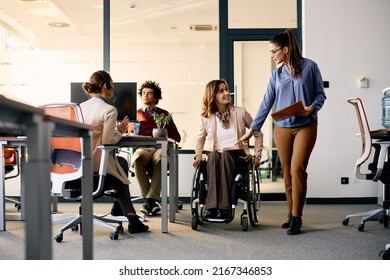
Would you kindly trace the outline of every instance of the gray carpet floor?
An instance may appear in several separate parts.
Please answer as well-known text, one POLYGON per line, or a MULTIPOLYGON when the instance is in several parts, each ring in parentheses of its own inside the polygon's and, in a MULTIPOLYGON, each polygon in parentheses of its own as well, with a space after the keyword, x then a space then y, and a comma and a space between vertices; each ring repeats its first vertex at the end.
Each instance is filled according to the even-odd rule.
MULTIPOLYGON (((377 222, 367 222, 363 232, 359 232, 355 226, 360 223, 360 218, 351 219, 348 226, 342 225, 342 221, 347 214, 380 208, 378 205, 306 205, 304 210, 302 234, 295 236, 286 235, 286 229, 282 229, 281 224, 286 220, 286 209, 285 202, 267 201, 262 203, 258 214, 259 224, 255 227, 249 226, 249 230, 245 233, 241 229, 239 217, 242 211, 238 207, 235 219, 228 224, 207 224, 199 225, 197 230, 191 230, 191 210, 189 204, 184 204, 184 208, 177 213, 175 222, 168 224, 169 233, 161 233, 161 220, 160 216, 152 217, 147 217, 145 222, 150 228, 150 232, 135 234, 121 234, 118 240, 110 240, 108 229, 98 227, 94 227, 94 260, 203 260, 207 259, 222 260, 372 260, 380 260, 379 253, 390 240, 390 229, 377 222)), ((25 259, 24 250, 24 221, 6 221, 7 230, 0 233, 0 259, 21 260, 25 259)), ((53 259, 60 260, 82 260, 82 238, 78 232, 67 231, 61 244, 53 240, 53 259)), ((60 203, 58 208, 61 213, 77 212, 78 204, 70 203, 60 203)), ((108 213, 112 205, 108 203, 94 203, 94 213, 108 213)), ((53 237, 57 232, 61 225, 53 225, 53 237)), ((13 205, 7 203, 7 211, 13 211, 13 205)), ((136 203, 136 210, 142 205, 136 203)))

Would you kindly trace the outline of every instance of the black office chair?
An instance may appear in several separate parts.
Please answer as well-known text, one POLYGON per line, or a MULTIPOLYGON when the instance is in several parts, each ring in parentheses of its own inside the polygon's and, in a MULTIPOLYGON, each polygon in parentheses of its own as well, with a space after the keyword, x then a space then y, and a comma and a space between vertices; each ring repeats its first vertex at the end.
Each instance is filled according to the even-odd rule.
POLYGON ((384 135, 377 131, 371 131, 369 125, 361 98, 349 98, 348 103, 352 104, 355 108, 357 118, 360 130, 360 136, 362 143, 361 155, 356 162, 355 167, 355 176, 360 179, 366 180, 379 181, 383 182, 383 204, 382 208, 374 210, 347 215, 343 222, 342 222, 345 226, 349 224, 349 219, 353 217, 363 217, 360 224, 356 227, 359 231, 363 231, 366 221, 378 221, 383 223, 384 227, 389 227, 390 203, 390 161, 388 161, 389 154, 388 151, 390 144, 389 135, 384 141, 384 135), (374 149, 374 155, 372 158, 372 162, 369 163, 370 155, 374 149), (369 172, 363 172, 363 166, 367 166, 367 163, 369 172))

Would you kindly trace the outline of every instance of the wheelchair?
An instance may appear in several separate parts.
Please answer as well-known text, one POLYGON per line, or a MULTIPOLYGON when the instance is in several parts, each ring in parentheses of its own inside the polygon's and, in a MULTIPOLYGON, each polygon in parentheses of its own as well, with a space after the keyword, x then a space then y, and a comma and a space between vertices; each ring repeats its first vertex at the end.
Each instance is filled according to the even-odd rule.
POLYGON ((259 221, 257 216, 260 208, 260 169, 252 165, 252 157, 248 160, 242 157, 237 157, 235 164, 235 168, 231 190, 231 218, 229 219, 210 218, 206 219, 205 216, 205 204, 207 197, 207 163, 204 159, 196 169, 193 176, 191 198, 191 205, 192 215, 191 226, 193 230, 197 230, 198 226, 204 224, 205 222, 214 223, 225 223, 227 224, 234 220, 236 210, 238 203, 243 204, 243 212, 241 213, 240 220, 242 231, 248 231, 249 223, 250 223, 252 227, 255 227, 259 221))

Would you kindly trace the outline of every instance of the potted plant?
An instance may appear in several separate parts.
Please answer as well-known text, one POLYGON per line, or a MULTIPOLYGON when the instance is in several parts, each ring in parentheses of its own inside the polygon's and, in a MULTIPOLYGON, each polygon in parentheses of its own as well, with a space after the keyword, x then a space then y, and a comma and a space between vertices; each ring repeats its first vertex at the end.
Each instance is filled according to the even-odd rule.
POLYGON ((172 114, 166 114, 164 113, 158 114, 155 112, 153 112, 152 115, 157 126, 157 128, 154 128, 152 134, 153 132, 153 137, 167 137, 168 133, 167 134, 167 130, 165 127, 171 120, 172 122, 172 114))

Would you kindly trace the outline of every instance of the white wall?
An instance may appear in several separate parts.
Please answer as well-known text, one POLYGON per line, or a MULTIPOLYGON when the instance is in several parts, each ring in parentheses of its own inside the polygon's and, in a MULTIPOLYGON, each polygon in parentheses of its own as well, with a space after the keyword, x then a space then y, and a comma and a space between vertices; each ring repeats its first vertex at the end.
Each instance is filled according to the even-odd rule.
POLYGON ((359 129, 357 123, 353 107, 345 101, 349 97, 356 96, 361 98, 365 104, 366 112, 371 125, 371 129, 381 129, 381 106, 382 90, 390 85, 389 67, 390 63, 389 49, 390 39, 388 28, 390 24, 390 0, 374 0, 370 1, 360 0, 310 0, 303 2, 303 52, 304 56, 312 59, 318 63, 324 80, 329 81, 330 87, 326 89, 327 99, 325 104, 319 115, 319 122, 318 139, 309 164, 308 197, 373 197, 377 195, 376 182, 354 180, 354 164, 360 153, 361 146, 360 139, 355 136, 359 129), (362 76, 367 76, 369 80, 369 88, 357 88, 357 80, 362 76), (350 177, 350 185, 341 185, 340 181, 341 177, 350 177))

